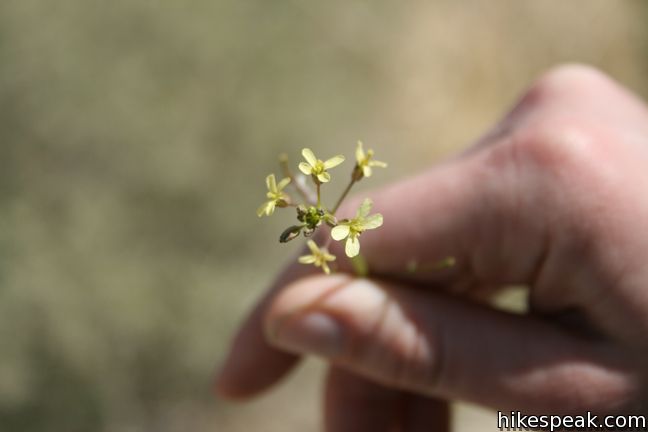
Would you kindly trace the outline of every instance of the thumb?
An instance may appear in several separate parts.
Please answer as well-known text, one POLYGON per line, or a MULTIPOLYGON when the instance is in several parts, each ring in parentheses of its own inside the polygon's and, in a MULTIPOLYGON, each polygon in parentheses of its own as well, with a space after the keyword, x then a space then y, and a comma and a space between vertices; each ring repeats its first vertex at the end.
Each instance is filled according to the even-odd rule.
POLYGON ((615 360, 611 346, 577 338, 535 318, 505 313, 435 293, 396 284, 338 275, 331 277, 315 276, 299 280, 280 293, 271 305, 265 320, 265 327, 270 343, 292 352, 317 354, 337 365, 385 385, 443 399, 459 399, 498 409, 514 409, 529 412, 573 413, 585 411, 610 412, 632 399, 632 380, 615 360))

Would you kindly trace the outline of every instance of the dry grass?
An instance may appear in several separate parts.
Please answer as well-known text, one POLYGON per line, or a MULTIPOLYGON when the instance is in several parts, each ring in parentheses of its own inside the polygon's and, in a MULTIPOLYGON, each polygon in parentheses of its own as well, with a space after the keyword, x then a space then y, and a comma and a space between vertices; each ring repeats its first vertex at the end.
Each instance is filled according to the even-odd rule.
MULTIPOLYGON (((303 145, 349 153, 358 137, 372 144, 391 162, 383 182, 423 168, 474 139, 492 123, 539 72, 564 60, 596 64, 643 95, 648 95, 646 52, 646 12, 640 2, 530 2, 386 2, 299 2, 229 1, 159 2, 124 0, 104 2, 26 0, 0 3, 0 227, 0 430, 15 431, 263 431, 314 430, 317 424, 317 365, 302 371, 277 393, 241 408, 212 401, 208 388, 213 365, 223 353, 231 330, 291 250, 274 243, 282 218, 260 224, 253 212, 263 197, 263 179, 280 151, 296 152, 303 145)), ((476 430, 470 414, 460 415, 466 430, 476 430)))

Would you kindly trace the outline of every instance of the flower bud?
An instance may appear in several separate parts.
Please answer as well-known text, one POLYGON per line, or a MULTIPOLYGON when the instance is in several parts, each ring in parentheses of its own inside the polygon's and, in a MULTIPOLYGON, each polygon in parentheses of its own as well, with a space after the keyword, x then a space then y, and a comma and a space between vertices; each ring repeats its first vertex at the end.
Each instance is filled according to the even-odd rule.
POLYGON ((302 229, 304 228, 303 225, 294 225, 284 230, 281 234, 279 238, 280 243, 286 243, 298 237, 302 229))

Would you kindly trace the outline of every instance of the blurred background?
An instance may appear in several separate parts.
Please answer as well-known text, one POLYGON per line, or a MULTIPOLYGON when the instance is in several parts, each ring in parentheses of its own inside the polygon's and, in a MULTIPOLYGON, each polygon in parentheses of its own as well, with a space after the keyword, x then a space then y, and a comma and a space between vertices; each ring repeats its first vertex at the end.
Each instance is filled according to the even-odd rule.
MULTIPOLYGON (((470 143, 487 129, 541 72, 560 62, 577 61, 596 65, 644 97, 648 95, 648 3, 636 1, 540 2, 445 1, 427 2, 271 1, 197 0, 190 2, 61 0, 54 2, 19 0, 0 2, 0 431, 128 432, 151 431, 317 431, 321 364, 311 360, 277 390, 243 406, 216 401, 209 392, 213 370, 224 355, 231 333, 280 266, 300 245, 279 245, 275 239, 288 220, 280 215, 259 221, 254 212, 264 198, 264 176, 276 169, 276 156, 285 150, 296 162, 304 145, 325 156, 342 153, 352 156, 356 140, 362 139, 390 164, 368 186, 379 185, 422 169, 470 143)), ((456 415, 459 430, 494 430, 493 414, 460 406, 456 415)))

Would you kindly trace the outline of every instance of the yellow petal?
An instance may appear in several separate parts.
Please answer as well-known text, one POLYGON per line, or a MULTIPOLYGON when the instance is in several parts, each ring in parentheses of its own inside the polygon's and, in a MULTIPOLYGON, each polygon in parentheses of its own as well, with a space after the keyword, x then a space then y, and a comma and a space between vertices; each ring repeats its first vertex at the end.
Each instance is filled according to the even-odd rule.
POLYGON ((275 209, 276 203, 273 199, 272 201, 268 201, 266 204, 265 213, 268 217, 269 216, 273 213, 275 209))
POLYGON ((261 218, 264 214, 268 216, 272 214, 274 210, 276 205, 274 200, 270 200, 261 205, 257 210, 257 215, 261 218))
POLYGON ((311 175, 312 171, 312 167, 308 164, 304 162, 301 162, 298 167, 300 171, 306 175, 311 175))
POLYGON ((348 237, 345 246, 345 252, 347 256, 351 258, 356 256, 359 254, 360 248, 360 243, 357 237, 348 237))
POLYGON ((383 223, 383 216, 380 214, 375 214, 368 217, 363 221, 362 225, 363 229, 374 229, 380 227, 383 223))
POLYGON ((326 183, 330 181, 331 178, 329 173, 325 171, 317 175, 318 180, 322 183, 326 183))
POLYGON ((359 164, 365 159, 365 154, 363 150, 363 145, 361 141, 358 141, 356 151, 356 159, 359 164))
POLYGON ((290 183, 291 179, 287 177, 287 178, 282 179, 277 186, 278 191, 280 191, 282 190, 290 183))
POLYGON ((327 275, 330 274, 330 269, 327 263, 324 261, 322 264, 322 268, 323 270, 327 275))
POLYGON ((328 252, 329 251, 325 250, 323 252, 323 256, 326 262, 327 261, 335 261, 336 259, 336 257, 328 252))
POLYGON ((310 250, 313 254, 314 255, 316 255, 320 253, 320 251, 316 243, 312 240, 308 240, 307 243, 307 245, 310 250))
POLYGON ((266 177, 266 184, 269 191, 275 193, 277 192, 277 187, 275 178, 274 174, 271 174, 266 177))
POLYGON ((341 224, 340 224, 336 226, 331 230, 331 235, 334 240, 339 241, 345 238, 349 235, 350 229, 349 225, 341 224))
POLYGON ((374 167, 378 167, 385 168, 388 166, 387 163, 380 161, 375 160, 371 160, 369 163, 369 166, 374 167))
POLYGON ((258 217, 262 217, 266 212, 267 203, 263 203, 257 210, 257 212, 256 212, 258 217))
POLYGON ((307 162, 312 166, 314 167, 317 163, 317 159, 311 149, 305 147, 302 151, 302 155, 307 162))
POLYGON ((313 264, 316 260, 315 256, 311 255, 303 255, 305 256, 301 256, 298 258, 298 262, 302 264, 313 264))
POLYGON ((368 165, 363 165, 362 168, 363 176, 366 177, 370 177, 372 173, 372 169, 370 168, 370 164, 368 165))
POLYGON ((329 159, 323 163, 325 169, 329 169, 339 165, 344 162, 345 158, 343 155, 338 155, 329 159))
POLYGON ((357 217, 360 218, 366 218, 369 213, 373 204, 372 200, 370 198, 366 198, 362 203, 357 212, 357 217))

